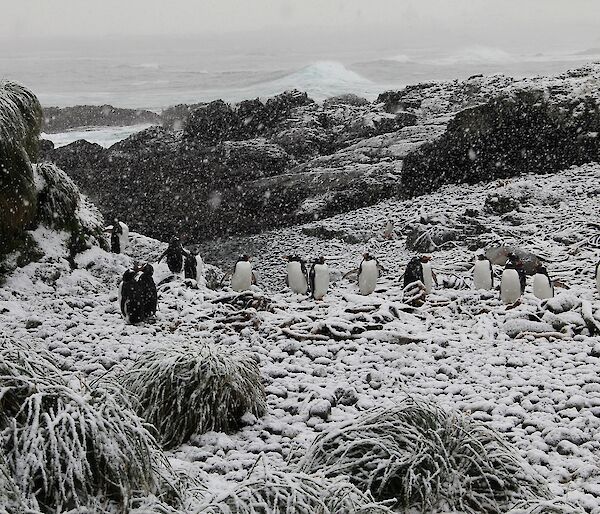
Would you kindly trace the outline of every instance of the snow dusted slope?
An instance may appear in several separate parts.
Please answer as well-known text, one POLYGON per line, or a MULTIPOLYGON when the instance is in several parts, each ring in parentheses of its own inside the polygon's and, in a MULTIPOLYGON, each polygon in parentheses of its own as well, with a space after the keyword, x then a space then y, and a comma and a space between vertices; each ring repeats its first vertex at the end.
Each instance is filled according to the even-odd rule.
MULTIPOLYGON (((600 165, 592 164, 550 176, 523 177, 502 183, 446 187, 435 194, 403 202, 389 201, 314 224, 208 245, 202 251, 208 262, 224 263, 245 251, 254 254, 264 289, 238 298, 231 292, 189 288, 178 278, 159 287, 159 310, 156 323, 134 326, 124 324, 116 303, 118 279, 134 258, 154 261, 162 249, 161 243, 134 234, 131 256, 114 256, 96 248, 78 256, 76 271, 61 257, 65 242, 41 229, 33 233, 47 251, 46 258, 13 272, 0 290, 0 331, 47 348, 64 357, 64 368, 96 378, 108 371, 114 374, 150 345, 204 339, 250 349, 257 354, 267 387, 268 414, 260 419, 246 417, 247 426, 235 434, 207 433, 169 453, 174 466, 198 477, 215 493, 244 477, 261 452, 281 468, 292 451, 301 453, 320 431, 353 418, 368 407, 393 405, 405 394, 424 395, 448 407, 457 408, 501 431, 548 482, 553 494, 571 500, 589 512, 600 512, 600 375, 600 338, 589 335, 591 325, 600 325, 600 299, 594 289, 592 266, 599 256, 600 165), (506 311, 494 292, 477 292, 467 289, 437 288, 421 309, 403 304, 400 274, 411 253, 405 250, 405 226, 418 222, 432 232, 442 227, 455 231, 454 239, 432 254, 439 279, 456 284, 468 282, 473 249, 500 242, 518 245, 545 258, 551 277, 560 279, 569 289, 557 289, 561 296, 544 307, 528 290, 520 306, 506 311), (327 256, 336 281, 323 302, 315 302, 283 291, 284 262, 280 256, 297 252, 327 256), (341 276, 359 263, 359 254, 367 247, 387 269, 375 295, 359 297, 356 285, 341 276), (483 208, 489 193, 515 195, 515 191, 528 191, 518 209, 502 216, 484 213, 483 208), (380 236, 387 218, 394 219, 398 238, 384 241, 380 236), (465 215, 465 209, 475 209, 479 214, 465 215)), ((154 275, 158 282, 169 274, 161 264, 154 275)))

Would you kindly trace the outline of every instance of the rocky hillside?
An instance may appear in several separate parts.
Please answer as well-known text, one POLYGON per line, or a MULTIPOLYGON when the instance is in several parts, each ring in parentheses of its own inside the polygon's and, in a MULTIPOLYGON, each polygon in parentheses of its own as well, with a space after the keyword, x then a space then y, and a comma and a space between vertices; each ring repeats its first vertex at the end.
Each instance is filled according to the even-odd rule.
MULTIPOLYGON (((541 176, 530 175, 501 182, 445 186, 437 193, 401 201, 393 199, 300 227, 283 228, 230 241, 209 243, 201 249, 208 260, 218 258, 226 267, 228 255, 251 249, 260 274, 259 287, 238 295, 227 287, 211 289, 170 274, 164 263, 154 264, 165 244, 134 233, 128 254, 113 255, 95 247, 77 256, 74 271, 64 257, 66 245, 57 232, 36 231, 53 253, 48 258, 13 271, 0 291, 0 331, 32 345, 38 353, 49 349, 74 383, 120 379, 145 350, 161 351, 200 342, 250 352, 258 364, 266 392, 267 408, 265 415, 246 415, 239 430, 228 433, 213 431, 198 434, 166 453, 167 460, 182 478, 183 506, 163 503, 142 490, 138 512, 210 513, 227 511, 228 495, 242 487, 268 494, 281 482, 259 480, 267 468, 293 482, 299 458, 305 467, 319 437, 342 433, 374 408, 394 409, 407 394, 418 402, 433 401, 463 419, 494 430, 500 441, 510 441, 514 462, 526 462, 527 479, 539 479, 546 489, 542 498, 515 499, 487 511, 516 514, 548 512, 576 514, 600 512, 599 430, 600 298, 594 288, 592 268, 599 256, 600 244, 596 215, 600 188, 600 166, 593 164, 541 176), (514 245, 544 257, 551 277, 562 282, 553 301, 541 302, 532 295, 530 279, 520 305, 508 310, 495 291, 474 291, 470 286, 473 250, 500 243, 514 245), (159 286, 159 309, 153 322, 127 326, 120 315, 117 299, 118 280, 134 261, 152 261, 159 286), (412 253, 409 235, 416 226, 430 235, 439 285, 419 309, 406 304, 400 275, 412 253), (325 300, 317 302, 286 291, 282 255, 292 253, 326 256, 334 279, 325 300), (371 296, 358 295, 354 276, 342 277, 357 265, 365 247, 378 257, 386 269, 376 291, 371 296), (396 237, 384 240, 380 234, 387 219, 395 221, 396 237), (437 235, 450 232, 454 235, 442 243, 437 235), (510 210, 501 200, 513 199, 510 210)), ((427 505, 415 503, 408 508, 392 500, 392 511, 374 510, 383 513, 448 513, 447 496, 468 495, 468 487, 437 488, 427 468, 409 477, 416 495, 427 490, 427 505)), ((361 454, 351 463, 355 484, 390 462, 381 454, 367 463, 361 454)), ((300 506, 305 494, 301 488, 290 505, 300 506)), ((404 447, 402 455, 424 457, 422 446, 414 455, 404 447)), ((462 511, 474 514, 481 511, 477 503, 462 511)), ((242 495, 239 512, 252 501, 242 495)), ((456 440, 451 438, 442 449, 449 452, 456 440)), ((500 493, 510 484, 493 484, 500 493)), ((336 514, 363 511, 341 508, 336 514)), ((461 471, 451 467, 450 477, 461 471)))
POLYGON ((546 172, 597 159, 598 151, 598 90, 600 67, 594 65, 556 77, 518 80, 503 76, 473 77, 465 81, 426 83, 383 94, 372 104, 351 95, 330 99, 319 105, 300 92, 288 92, 265 101, 251 100, 232 106, 220 101, 200 105, 189 113, 183 106, 171 114, 185 118, 168 124, 183 129, 178 131, 153 127, 107 149, 81 142, 46 152, 45 158, 61 165, 108 216, 117 215, 139 231, 164 240, 176 233, 190 241, 201 241, 226 234, 253 233, 277 226, 298 224, 369 205, 393 196, 406 197, 435 189, 444 183, 510 177, 525 171, 546 172))

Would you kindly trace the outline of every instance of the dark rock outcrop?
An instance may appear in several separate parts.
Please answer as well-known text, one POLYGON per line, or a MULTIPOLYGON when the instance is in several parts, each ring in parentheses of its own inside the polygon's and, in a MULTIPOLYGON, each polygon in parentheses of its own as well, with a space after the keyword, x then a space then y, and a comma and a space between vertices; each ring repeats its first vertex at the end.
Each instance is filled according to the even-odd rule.
POLYGON ((61 132, 75 128, 84 127, 107 126, 125 126, 149 123, 154 123, 158 124, 160 121, 160 116, 153 112, 141 109, 130 109, 120 108, 109 105, 96 106, 88 105, 78 105, 80 106, 66 107, 62 108, 56 107, 44 107, 43 131, 50 133, 61 132))
MULTIPOLYGON (((416 123, 416 115, 407 119, 386 113, 370 105, 335 104, 328 108, 316 104, 304 94, 292 90, 262 102, 258 99, 245 101, 233 106, 221 101, 212 102, 192 111, 183 131, 175 132, 162 127, 152 127, 114 145, 108 149, 82 141, 46 152, 45 157, 63 167, 108 217, 116 216, 127 221, 131 228, 151 236, 167 239, 174 233, 192 240, 238 233, 256 232, 272 226, 306 221, 372 203, 393 193, 401 170, 389 155, 379 164, 380 156, 364 157, 363 148, 354 150, 348 145, 382 132, 392 136, 408 123, 416 123), (320 161, 322 157, 334 156, 337 148, 349 150, 342 161, 320 161)), ((374 147, 382 149, 382 142, 374 142, 374 147)))
POLYGON ((411 194, 425 194, 444 184, 464 182, 471 183, 509 177, 524 173, 549 173, 564 169, 569 166, 600 159, 600 107, 596 99, 586 98, 561 103, 549 98, 542 91, 524 90, 499 96, 483 105, 467 109, 457 114, 449 124, 445 133, 436 141, 423 145, 406 159, 402 176, 402 187, 411 194))

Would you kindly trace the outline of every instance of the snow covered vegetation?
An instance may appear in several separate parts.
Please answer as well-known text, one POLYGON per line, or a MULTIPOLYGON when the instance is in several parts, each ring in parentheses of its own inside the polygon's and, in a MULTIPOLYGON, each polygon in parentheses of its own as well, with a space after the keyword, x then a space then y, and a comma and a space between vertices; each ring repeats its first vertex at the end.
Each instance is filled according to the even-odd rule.
POLYGON ((592 162, 543 175, 538 168, 534 174, 476 183, 446 184, 433 193, 407 199, 395 198, 302 225, 198 243, 206 280, 187 279, 157 261, 167 244, 132 231, 125 253, 108 253, 102 234, 102 218, 74 184, 53 164, 32 165, 36 220, 18 230, 34 258, 23 258, 25 243, 4 253, 3 281, 0 287, 0 512, 148 514, 600 513, 600 298, 594 282, 594 268, 599 258, 600 165, 592 162), (471 287, 474 253, 487 249, 497 280, 509 252, 517 252, 529 268, 543 260, 555 286, 555 297, 540 300, 533 294, 531 275, 519 301, 505 306, 496 291, 471 287), (119 284, 125 272, 151 262, 158 293, 158 311, 142 323, 126 323, 119 308, 119 284), (290 292, 285 285, 286 265, 281 256, 321 257, 328 266, 330 283, 321 301, 290 292), (430 262, 438 281, 426 295, 421 287, 404 287, 405 266, 423 247, 434 255, 430 262), (221 280, 241 253, 251 254, 259 280, 250 290, 236 293, 221 280), (370 295, 359 294, 355 270, 366 250, 382 265, 376 288, 370 295))
POLYGON ((154 348, 142 354, 125 373, 123 384, 133 397, 140 415, 155 426, 161 435, 162 444, 166 448, 178 446, 187 441, 192 434, 211 431, 230 432, 240 427, 242 416, 248 413, 258 417, 263 415, 266 409, 264 388, 257 363, 251 354, 232 348, 199 343, 187 343, 168 348, 154 348))

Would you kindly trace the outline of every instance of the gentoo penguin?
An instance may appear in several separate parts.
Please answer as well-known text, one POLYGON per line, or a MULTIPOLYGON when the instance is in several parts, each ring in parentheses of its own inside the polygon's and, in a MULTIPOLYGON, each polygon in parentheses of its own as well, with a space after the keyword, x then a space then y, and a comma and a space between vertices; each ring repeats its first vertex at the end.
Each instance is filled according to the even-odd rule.
POLYGON ((404 275, 404 287, 405 287, 412 283, 417 282, 424 283, 423 268, 422 263, 420 257, 413 257, 409 262, 406 267, 404 275))
POLYGON ((189 279, 197 280, 197 268, 198 268, 197 264, 196 255, 189 251, 185 256, 184 265, 184 278, 189 279))
POLYGON ((431 293, 433 288, 434 280, 437 284, 436 276, 431 267, 431 257, 424 255, 420 257, 420 261, 422 266, 423 276, 423 283, 427 294, 431 293))
POLYGON ((125 306, 125 302, 131 299, 133 291, 135 288, 134 280, 137 272, 129 269, 124 272, 122 280, 119 285, 118 296, 118 300, 121 312, 124 317, 126 317, 125 306))
POLYGON ((157 289, 153 277, 154 268, 150 264, 146 264, 141 268, 142 272, 141 275, 137 279, 137 293, 141 306, 143 319, 145 319, 156 314, 157 306, 157 289))
POLYGON ((482 289, 487 290, 493 289, 493 271, 491 261, 483 254, 478 254, 473 271, 474 288, 478 290, 482 289))
POLYGON ((111 232, 111 252, 117 254, 121 253, 121 240, 120 236, 122 235, 123 231, 121 225, 116 217, 113 221, 111 232))
POLYGON ((501 278, 500 291, 501 301, 506 304, 511 304, 516 302, 524 291, 524 286, 525 272, 518 258, 514 253, 510 253, 501 278), (523 272, 519 274, 519 268, 523 272))
POLYGON ((250 290, 251 286, 256 282, 250 261, 250 257, 247 255, 241 255, 234 266, 231 282, 231 287, 233 290, 238 292, 250 290))
POLYGON ((392 221, 393 220, 388 220, 385 226, 383 236, 386 239, 393 239, 394 235, 394 225, 392 221))
POLYGON ((140 295, 140 289, 137 277, 136 276, 139 270, 136 268, 133 270, 128 270, 124 273, 123 280, 120 290, 121 295, 120 304, 122 313, 125 319, 129 323, 138 323, 144 319, 144 311, 140 295))
POLYGON ((313 262, 310 272, 310 281, 311 295, 315 300, 319 300, 323 298, 327 292, 329 284, 330 276, 328 267, 325 261, 324 257, 320 257, 317 261, 313 262))
POLYGON ((599 295, 600 293, 600 261, 596 264, 595 270, 596 288, 599 295))
POLYGON ((306 294, 308 290, 308 275, 305 262, 301 257, 294 255, 286 256, 287 264, 287 272, 286 283, 291 290, 293 292, 297 294, 306 294))
POLYGON ((173 237, 169 243, 168 247, 163 253, 158 260, 159 263, 166 255, 166 261, 170 271, 173 273, 180 273, 182 269, 183 265, 183 257, 188 255, 188 253, 183 247, 178 237, 173 237))
POLYGON ((548 275, 546 268, 541 264, 539 264, 533 277, 533 292, 536 297, 543 300, 546 299, 554 297, 554 287, 552 282, 548 275))
POLYGON ((379 270, 377 260, 374 258, 368 253, 363 254, 363 259, 359 266, 358 273, 358 282, 360 293, 364 295, 369 295, 375 290, 379 276, 379 270))

